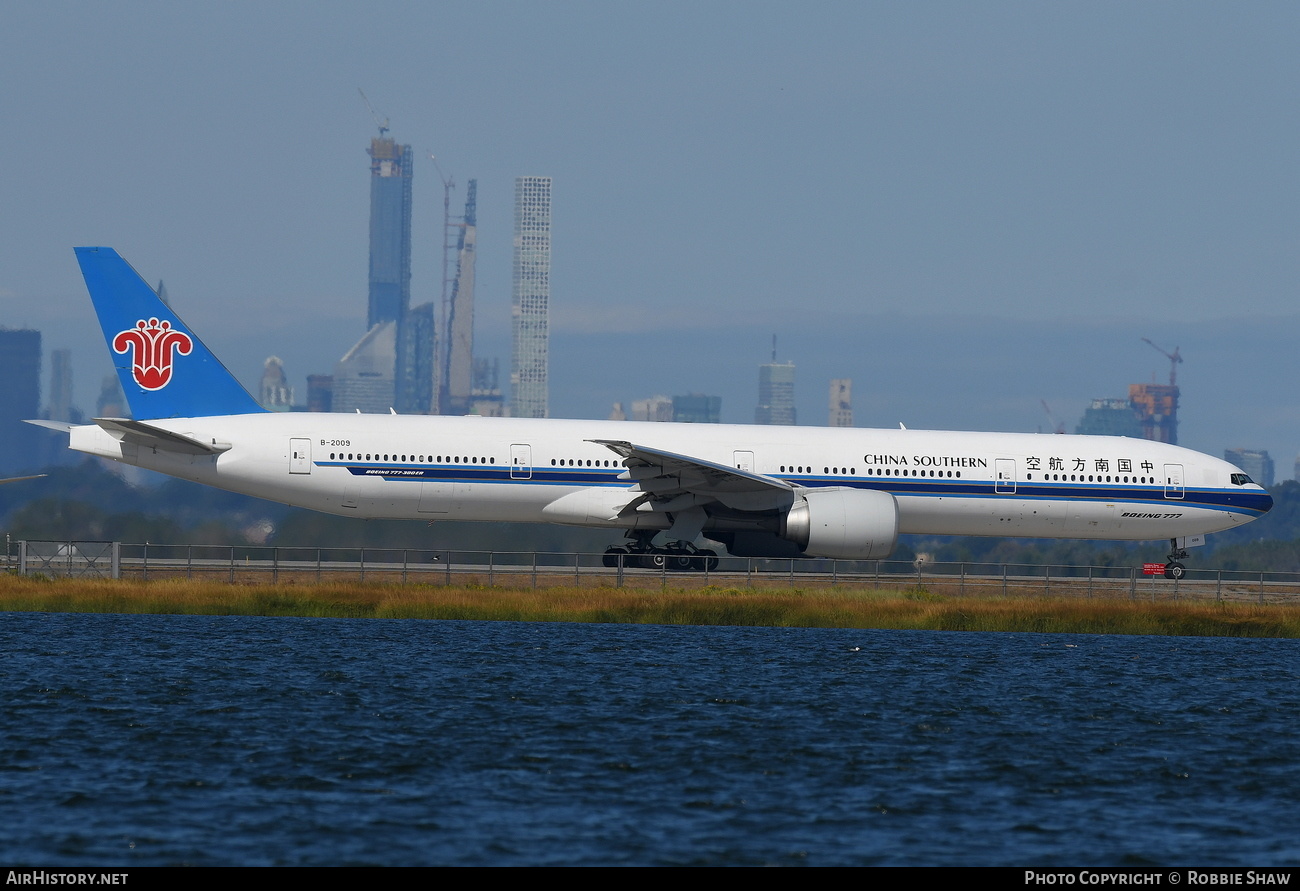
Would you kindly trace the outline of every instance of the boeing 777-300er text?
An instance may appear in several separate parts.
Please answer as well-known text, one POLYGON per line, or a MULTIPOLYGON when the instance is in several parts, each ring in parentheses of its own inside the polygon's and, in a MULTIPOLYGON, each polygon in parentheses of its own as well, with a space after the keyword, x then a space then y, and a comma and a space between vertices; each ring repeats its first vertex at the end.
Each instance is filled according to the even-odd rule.
POLYGON ((627 540, 606 553, 606 562, 685 570, 716 565, 716 554, 697 545, 702 536, 722 542, 733 555, 879 559, 890 555, 900 534, 969 535, 1115 540, 1170 540, 1166 576, 1182 577, 1187 544, 1258 518, 1272 507, 1271 496, 1236 467, 1222 460, 1169 444, 1121 437, 404 415, 266 412, 123 258, 110 248, 86 246, 75 251, 134 418, 100 418, 85 426, 38 422, 70 432, 70 448, 211 486, 343 516, 569 524, 623 531, 627 540))

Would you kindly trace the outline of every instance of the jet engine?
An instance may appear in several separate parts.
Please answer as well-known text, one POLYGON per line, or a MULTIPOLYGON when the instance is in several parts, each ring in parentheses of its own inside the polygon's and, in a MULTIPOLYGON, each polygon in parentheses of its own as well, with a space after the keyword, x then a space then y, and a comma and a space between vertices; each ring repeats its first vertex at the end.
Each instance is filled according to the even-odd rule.
POLYGON ((881 491, 834 487, 807 490, 784 516, 780 532, 781 537, 794 543, 807 556, 826 557, 840 559, 883 559, 891 553, 897 540, 899 523, 897 502, 891 494, 881 491))

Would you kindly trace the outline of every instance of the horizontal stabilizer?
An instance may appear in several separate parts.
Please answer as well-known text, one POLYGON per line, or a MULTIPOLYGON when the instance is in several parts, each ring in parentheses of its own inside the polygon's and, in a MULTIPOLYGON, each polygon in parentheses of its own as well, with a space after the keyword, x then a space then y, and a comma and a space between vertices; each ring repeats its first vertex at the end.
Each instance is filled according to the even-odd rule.
POLYGON ((0 479, 0 484, 10 483, 15 482, 46 477, 47 474, 42 473, 32 475, 0 479))
POLYGON ((69 432, 74 425, 69 422, 41 419, 28 419, 23 422, 27 423, 61 432, 69 432))
POLYGON ((231 448, 231 443, 214 440, 206 441, 169 431, 138 421, 123 419, 95 418, 95 423, 117 439, 130 444, 159 450, 192 455, 209 455, 218 454, 231 448))

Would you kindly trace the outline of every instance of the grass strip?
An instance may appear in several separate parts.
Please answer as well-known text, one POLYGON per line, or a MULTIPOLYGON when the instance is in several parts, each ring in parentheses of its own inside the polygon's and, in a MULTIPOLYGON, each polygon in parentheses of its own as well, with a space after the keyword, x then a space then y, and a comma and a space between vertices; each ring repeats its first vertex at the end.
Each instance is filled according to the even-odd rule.
POLYGON ((586 622, 644 624, 864 628, 923 630, 1300 638, 1300 609, 1293 605, 1194 601, 1163 602, 1073 597, 944 596, 917 589, 904 592, 845 586, 773 590, 714 586, 644 590, 609 587, 529 587, 360 583, 241 585, 199 580, 122 581, 0 577, 0 611, 21 612, 276 616, 352 618, 586 622))

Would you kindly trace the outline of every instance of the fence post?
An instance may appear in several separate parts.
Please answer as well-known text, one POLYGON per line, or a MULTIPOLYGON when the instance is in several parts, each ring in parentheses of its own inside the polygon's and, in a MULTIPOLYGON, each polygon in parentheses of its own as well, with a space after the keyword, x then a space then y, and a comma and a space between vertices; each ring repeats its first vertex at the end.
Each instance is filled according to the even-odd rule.
POLYGON ((278 557, 279 547, 277 546, 272 548, 273 552, 272 556, 273 558, 273 584, 278 584, 278 557))
POLYGON ((148 581, 148 542, 144 542, 142 554, 142 580, 148 581))
POLYGON ((1136 567, 1130 567, 1130 600, 1136 600, 1136 578, 1137 572, 1136 567))
POLYGON ((535 591, 537 587, 537 553, 535 550, 532 555, 532 571, 531 575, 532 579, 532 587, 535 591))
POLYGON ((403 553, 402 585, 406 585, 408 580, 408 549, 404 548, 403 553))
POLYGON ((489 587, 494 586, 494 552, 488 551, 488 565, 489 587))
POLYGON ((230 546, 229 569, 229 581, 232 585, 235 580, 235 546, 230 546))
POLYGON ((575 587, 580 587, 580 573, 579 575, 580 558, 581 554, 578 552, 574 552, 574 566, 575 574, 574 581, 575 587))
POLYGON ((964 561, 960 565, 960 571, 959 594, 960 596, 964 596, 964 587, 966 572, 966 565, 964 561))
POLYGON ((1003 597, 1007 597, 1007 564, 1003 564, 1002 585, 1002 593, 1003 597))
POLYGON ((1222 602, 1222 576, 1223 570, 1219 569, 1217 573, 1216 594, 1216 601, 1222 602))

